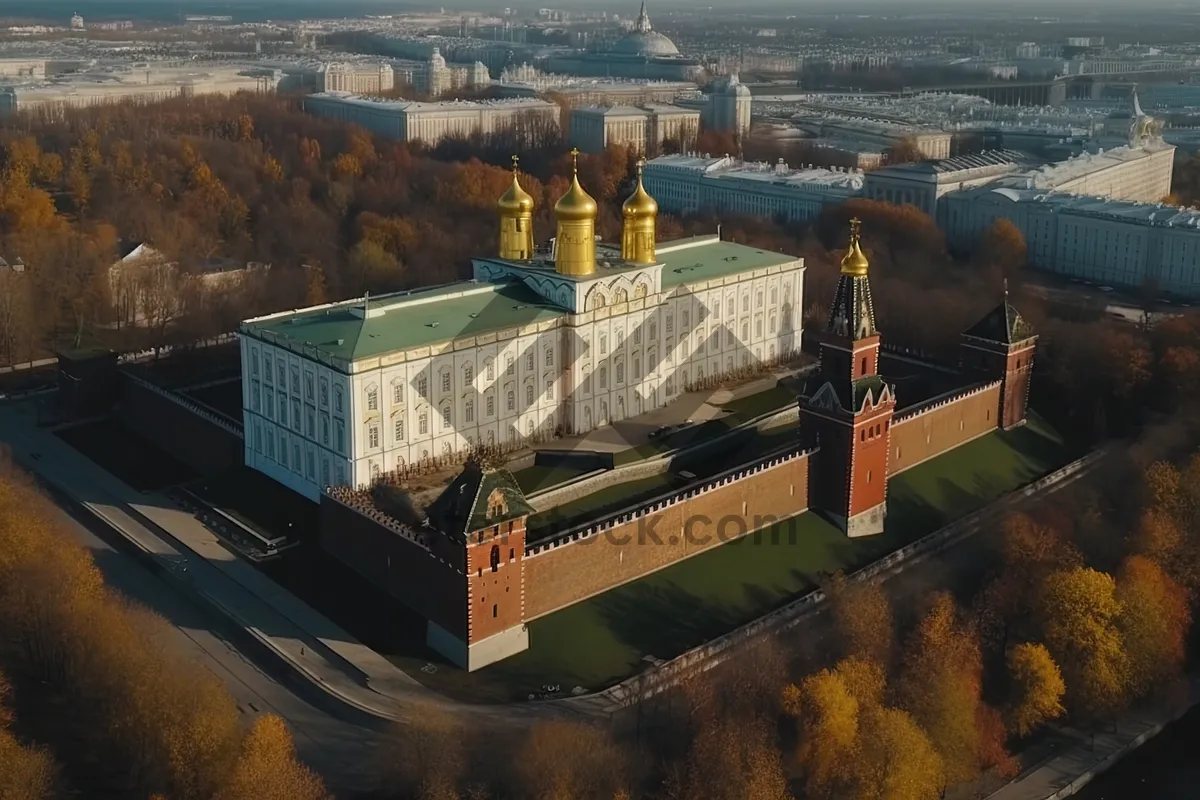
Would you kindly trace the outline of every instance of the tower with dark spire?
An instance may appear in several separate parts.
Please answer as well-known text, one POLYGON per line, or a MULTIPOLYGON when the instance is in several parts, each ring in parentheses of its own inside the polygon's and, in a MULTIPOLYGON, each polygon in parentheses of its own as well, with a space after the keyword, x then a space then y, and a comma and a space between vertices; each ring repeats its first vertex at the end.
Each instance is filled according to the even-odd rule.
POLYGON ((965 373, 975 375, 982 379, 999 379, 1001 383, 999 417, 1000 428, 1007 430, 1022 425, 1026 421, 1028 400, 1031 383, 1037 336, 1033 329, 1011 304, 1006 280, 1003 301, 963 334, 960 339, 960 366, 965 373))
POLYGON ((820 362, 817 374, 806 382, 800 397, 801 426, 819 445, 810 467, 810 506, 824 514, 851 537, 881 533, 886 515, 886 491, 890 428, 895 405, 894 388, 878 373, 880 337, 875 325, 873 302, 868 277, 869 263, 860 243, 860 220, 851 219, 848 248, 842 260, 840 274, 826 329, 820 338, 820 362))
POLYGON ((639 33, 649 33, 652 29, 649 17, 647 12, 645 0, 642 0, 640 11, 635 23, 634 30, 639 33))

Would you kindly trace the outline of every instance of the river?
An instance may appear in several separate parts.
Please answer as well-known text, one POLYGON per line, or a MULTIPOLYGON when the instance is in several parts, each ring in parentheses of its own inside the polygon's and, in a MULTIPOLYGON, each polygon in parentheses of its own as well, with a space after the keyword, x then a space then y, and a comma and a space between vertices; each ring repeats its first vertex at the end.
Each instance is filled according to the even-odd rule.
POLYGON ((1094 781, 1074 796, 1081 800, 1193 800, 1200 797, 1200 749, 1196 743, 1200 741, 1200 705, 1187 714, 1094 781))

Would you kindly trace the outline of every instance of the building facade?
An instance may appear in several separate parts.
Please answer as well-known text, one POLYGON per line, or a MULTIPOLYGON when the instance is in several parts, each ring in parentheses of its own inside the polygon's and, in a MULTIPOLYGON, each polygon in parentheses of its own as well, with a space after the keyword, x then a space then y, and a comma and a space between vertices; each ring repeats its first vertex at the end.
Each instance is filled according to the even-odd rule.
MULTIPOLYGON (((652 214, 645 205, 627 208, 626 227, 649 235, 632 237, 642 245, 618 248, 594 241, 595 205, 576 181, 555 209, 560 228, 553 245, 521 260, 503 235, 504 256, 476 258, 474 281, 284 313, 247 321, 241 327, 247 464, 315 500, 325 485, 367 486, 384 475, 480 448, 514 450, 527 440, 582 433, 665 405, 686 391, 787 358, 799 347, 804 261, 707 236, 654 244, 652 214)), ((525 219, 522 205, 501 201, 501 227, 517 231, 525 219)))
POLYGON ((571 110, 569 118, 569 138, 572 145, 587 153, 600 153, 610 144, 626 146, 641 154, 660 148, 665 141, 675 142, 685 147, 692 145, 698 136, 701 116, 698 111, 672 106, 653 105, 643 108, 621 106, 602 108, 578 108, 571 110))
POLYGON ((864 185, 864 174, 853 170, 830 170, 819 168, 790 170, 784 164, 746 163, 727 155, 718 158, 680 154, 660 157, 647 162, 645 173, 646 185, 664 210, 674 214, 689 214, 701 211, 744 214, 798 220, 814 219, 826 205, 839 203, 859 195, 864 185))
POLYGON ((315 115, 336 119, 361 126, 375 133, 403 141, 420 140, 432 145, 447 137, 465 137, 477 133, 486 134, 520 127, 524 125, 559 126, 559 108, 543 100, 529 99, 479 101, 424 102, 382 100, 334 92, 309 95, 303 101, 304 110, 315 115))
POLYGON ((324 65, 318 70, 315 79, 316 92, 346 92, 354 94, 369 94, 390 91, 395 87, 395 79, 392 67, 386 63, 368 64, 337 63, 324 65))

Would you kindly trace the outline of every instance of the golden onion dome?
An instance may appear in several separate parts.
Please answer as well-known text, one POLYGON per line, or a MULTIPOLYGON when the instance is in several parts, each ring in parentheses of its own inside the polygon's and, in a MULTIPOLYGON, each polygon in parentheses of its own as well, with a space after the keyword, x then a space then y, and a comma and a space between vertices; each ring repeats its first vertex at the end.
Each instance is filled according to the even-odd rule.
POLYGON ((567 191, 557 202, 554 207, 555 216, 560 221, 571 221, 594 220, 599 212, 597 202, 580 186, 577 173, 573 177, 571 185, 567 191))
POLYGON ((511 215, 532 213, 535 205, 533 197, 520 186, 517 174, 514 171, 511 187, 498 199, 497 206, 500 213, 511 215))
POLYGON ((850 221, 850 245, 841 262, 841 274, 855 276, 864 276, 868 273, 869 262, 860 245, 859 234, 861 223, 859 219, 855 218, 850 221))
POLYGON ((642 165, 640 163, 637 170, 637 184, 634 193, 622 204, 622 213, 624 218, 637 218, 656 217, 658 210, 657 202, 648 193, 644 187, 642 177, 642 165))

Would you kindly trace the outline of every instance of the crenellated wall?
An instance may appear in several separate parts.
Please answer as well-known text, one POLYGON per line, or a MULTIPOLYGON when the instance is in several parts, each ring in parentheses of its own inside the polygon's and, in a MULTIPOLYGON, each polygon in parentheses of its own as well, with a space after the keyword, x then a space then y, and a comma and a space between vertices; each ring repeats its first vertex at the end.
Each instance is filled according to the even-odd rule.
MULTIPOLYGON (((525 559, 526 621, 577 602, 782 520, 797 516, 808 508, 808 468, 811 451, 800 451, 769 458, 757 464, 744 465, 698 485, 620 513, 551 541, 527 546, 525 559)), ((780 535, 790 534, 786 523, 780 535)))
POLYGON ((924 404, 897 414, 891 424, 888 475, 892 477, 906 470, 969 441, 997 429, 1001 388, 1000 380, 953 392, 924 404))

